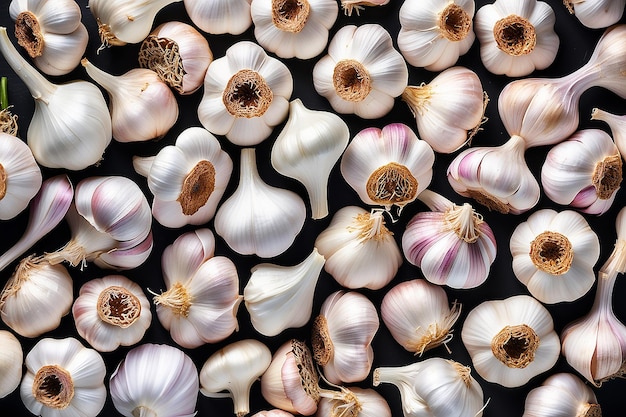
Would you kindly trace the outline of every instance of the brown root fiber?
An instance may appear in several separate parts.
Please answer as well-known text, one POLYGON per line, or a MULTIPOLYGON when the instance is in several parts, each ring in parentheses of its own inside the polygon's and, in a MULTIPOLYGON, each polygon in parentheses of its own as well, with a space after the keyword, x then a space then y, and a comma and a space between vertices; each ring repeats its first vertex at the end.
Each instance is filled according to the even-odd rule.
POLYGON ((366 184, 366 190, 369 198, 377 204, 388 205, 396 204, 401 205, 412 201, 417 197, 418 182, 407 167, 394 162, 392 162, 376 169, 370 176, 366 184))
POLYGON ((461 41, 466 38, 471 29, 472 23, 472 19, 461 7, 453 3, 449 5, 439 14, 438 25, 442 35, 447 39, 453 42, 461 41))
POLYGON ((310 13, 310 6, 308 0, 272 0, 272 21, 275 27, 285 32, 298 33, 304 28, 310 13))
POLYGON ((574 253, 571 243, 567 237, 557 232, 545 231, 535 237, 530 246, 530 257, 534 265, 542 271, 555 275, 560 275, 566 273, 570 268, 573 261, 574 253))
POLYGON ((359 62, 355 60, 349 59, 339 61, 335 66, 333 74, 333 83, 336 93, 344 100, 352 102, 359 102, 365 99, 370 93, 372 88, 370 75, 366 68, 359 62))
POLYGON ((31 58, 35 58, 42 55, 44 46, 44 38, 37 18, 31 11, 23 11, 17 17, 15 23, 15 35, 19 45, 25 49, 31 58))
POLYGON ((491 340, 491 348, 494 356, 509 368, 523 368, 533 362, 535 353, 539 345, 540 339, 531 327, 524 325, 506 326, 491 340))
POLYGON ((158 74, 162 81, 181 94, 185 93, 183 86, 183 78, 185 74, 178 44, 172 40, 151 35, 142 42, 138 56, 138 60, 140 67, 150 69, 158 74))
POLYGON ((592 176, 592 183, 596 191, 598 198, 602 200, 606 200, 610 199, 614 192, 620 187, 622 179, 622 159, 619 153, 618 154, 605 157, 603 160, 597 163, 592 176))
POLYGON ((261 75, 255 71, 247 69, 243 69, 234 74, 229 80, 222 96, 223 102, 228 112, 235 117, 249 118, 262 116, 271 105, 273 98, 273 93, 269 86, 261 75))
POLYGON ((105 289, 99 294, 97 302, 97 312, 100 319, 109 324, 122 328, 126 328, 133 324, 139 318, 141 311, 141 304, 138 298, 126 289, 118 286, 112 286, 105 289))
POLYGON ((202 160, 194 167, 184 180, 181 192, 177 200, 180 204, 184 215, 192 215, 205 205, 214 190, 215 184, 215 167, 208 161, 202 160))
POLYGON ((69 406, 74 396, 74 386, 70 373, 56 365, 45 365, 38 370, 34 378, 32 389, 32 394, 36 400, 48 407, 56 409, 63 409, 69 406))
POLYGON ((528 54, 532 52, 536 45, 536 32, 534 26, 526 19, 517 15, 510 15, 497 21, 493 29, 493 34, 496 42, 499 49, 511 56, 520 56, 528 54))

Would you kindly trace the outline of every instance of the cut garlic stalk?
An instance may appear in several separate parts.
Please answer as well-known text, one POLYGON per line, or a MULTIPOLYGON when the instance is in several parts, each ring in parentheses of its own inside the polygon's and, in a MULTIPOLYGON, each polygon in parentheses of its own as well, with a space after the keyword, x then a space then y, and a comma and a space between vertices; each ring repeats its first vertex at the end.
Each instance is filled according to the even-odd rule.
POLYGON ((623 15, 626 3, 626 0, 564 0, 565 5, 571 14, 574 14, 577 19, 586 27, 595 29, 608 27, 619 22, 623 15))
POLYGON ((374 390, 355 387, 342 388, 341 392, 334 395, 327 392, 322 394, 315 417, 341 417, 345 416, 356 417, 392 417, 391 410, 386 400, 374 390))
POLYGON ((31 150, 21 139, 6 133, 0 133, 0 220, 8 220, 13 218, 25 210, 31 200, 38 192, 42 184, 42 176, 41 171, 33 155, 31 150))
POLYGON ((275 141, 271 153, 271 163, 275 170, 281 174, 299 181, 304 185, 309 196, 313 219, 320 219, 328 216, 328 200, 327 193, 329 177, 333 168, 347 146, 350 138, 350 133, 347 124, 336 114, 329 112, 311 110, 305 107, 300 99, 296 99, 290 102, 288 119, 286 124, 275 141))
POLYGON ((602 417, 601 407, 592 389, 588 386, 575 375, 568 373, 558 373, 551 376, 544 381, 542 385, 530 391, 526 397, 523 417, 602 417))
POLYGON ((623 160, 626 156, 626 115, 617 115, 594 107, 591 114, 591 120, 599 120, 605 122, 610 128, 615 143, 623 160))
POLYGON ((390 0, 340 0, 343 9, 346 15, 351 16, 354 11, 358 15, 365 7, 376 6, 382 6, 388 4, 390 0))
POLYGON ((22 377, 23 351, 19 341, 11 332, 4 330, 0 330, 0 344, 3 348, 0 352, 0 374, 2 377, 0 380, 0 399, 5 397, 13 392, 18 386, 22 377))
POLYGON ((251 0, 214 0, 208 1, 188 0, 184 0, 184 6, 192 22, 203 31, 212 34, 226 34, 239 35, 248 29, 252 23, 250 7, 251 0))
POLYGON ((561 348, 559 338, 554 330, 552 317, 547 309, 532 297, 525 295, 516 295, 503 300, 496 300, 483 302, 470 311, 464 322, 461 337, 476 370, 481 377, 487 381, 496 383, 509 388, 522 386, 535 376, 548 370, 555 365, 561 348))

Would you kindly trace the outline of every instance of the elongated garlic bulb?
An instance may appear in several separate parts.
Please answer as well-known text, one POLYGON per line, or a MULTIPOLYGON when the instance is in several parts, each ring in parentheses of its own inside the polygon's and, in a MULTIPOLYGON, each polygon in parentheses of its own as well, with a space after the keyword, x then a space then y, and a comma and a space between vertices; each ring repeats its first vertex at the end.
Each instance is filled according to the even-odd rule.
MULTIPOLYGON (((436 152, 447 153, 452 153, 470 141, 486 120, 484 116, 488 98, 476 73, 467 68, 457 66, 445 70, 435 77, 430 83, 417 86, 408 86, 402 94, 402 98, 408 105, 417 123, 417 128, 421 138, 429 144, 436 152)), ((406 4, 416 4, 410 1, 406 4)))
POLYGON ((576 376, 570 373, 557 373, 548 378, 538 387, 530 391, 526 397, 523 417, 602 417, 601 407, 592 389, 588 386, 576 376))
POLYGON ((467 52, 474 42, 475 38, 473 23, 475 8, 475 0, 427 0, 422 2, 410 1, 405 1, 400 8, 399 16, 401 27, 397 40, 400 51, 409 64, 415 67, 422 67, 431 71, 440 71, 455 65, 459 57, 467 52))
POLYGON ((342 388, 342 392, 333 396, 330 392, 323 393, 318 406, 316 417, 328 417, 348 415, 356 417, 392 417, 391 410, 386 400, 373 389, 354 387, 342 388))
POLYGON ((31 200, 38 192, 42 184, 42 176, 41 171, 30 149, 21 139, 6 133, 0 133, 0 220, 6 220, 14 218, 26 208, 31 200))
POLYGON ((177 416, 182 417, 193 417, 196 413, 196 405, 199 389, 198 371, 192 359, 179 349, 171 346, 159 344, 143 344, 129 351, 113 372, 109 382, 111 397, 116 410, 126 417, 140 416, 145 417, 177 416))
POLYGON ((11 67, 26 85, 35 101, 35 110, 27 131, 27 142, 38 163, 48 168, 64 168, 70 170, 81 170, 98 162, 112 139, 111 120, 106 102, 99 88, 93 84, 85 81, 75 81, 64 84, 54 84, 50 82, 24 60, 8 38, 5 27, 0 27, 0 52, 11 67))
POLYGON ((266 336, 273 336, 277 335, 287 328, 296 328, 304 326, 311 317, 315 288, 325 261, 324 257, 314 248, 311 254, 299 264, 292 266, 284 266, 266 263, 256 265, 252 269, 250 278, 243 291, 243 298, 254 328, 260 333, 266 336))
POLYGON ((292 244, 304 225, 306 217, 306 208, 301 197, 291 191, 271 186, 263 181, 259 175, 256 163, 256 152, 254 148, 245 148, 241 150, 239 184, 234 193, 220 206, 215 217, 215 230, 235 252, 242 254, 255 254, 260 257, 267 258, 276 256, 287 250, 292 244))
POLYGON ((272 359, 272 354, 266 345, 254 339, 245 339, 227 345, 210 356, 204 363, 199 373, 200 390, 202 394, 211 398, 231 397, 234 403, 234 412, 238 417, 247 415, 250 411, 249 401, 251 385, 268 369, 272 359), (224 394, 225 389, 228 393, 224 394))
POLYGON ((79 5, 73 0, 12 0, 9 6, 9 15, 15 23, 15 31, 18 42, 28 53, 37 68, 46 74, 55 76, 67 74, 77 67, 86 50, 88 39, 88 31, 81 22, 82 15, 79 5))
POLYGON ((19 341, 11 332, 4 330, 0 330, 0 344, 3 348, 0 352, 0 374, 3 378, 0 378, 0 398, 3 398, 12 393, 18 386, 22 377, 23 353, 22 347, 19 341))
POLYGON ((239 35, 248 29, 252 23, 250 7, 251 0, 213 0, 209 1, 187 0, 183 0, 186 11, 193 23, 203 31, 212 34, 223 34, 227 33, 235 35, 239 35))
POLYGON ((271 153, 271 163, 275 170, 281 174, 299 181, 304 185, 309 196, 313 219, 320 219, 328 216, 328 181, 332 170, 347 146, 350 138, 350 133, 347 124, 336 114, 329 112, 311 110, 305 107, 300 99, 296 99, 290 102, 288 121, 274 142, 271 153))
POLYGON ((216 343, 226 338, 238 328, 236 314, 242 298, 239 294, 239 280, 236 267, 228 258, 221 256, 214 257, 215 241, 213 234, 209 229, 199 229, 180 236, 164 250, 162 257, 162 268, 166 291, 160 294, 155 294, 154 301, 157 307, 157 315, 164 328, 169 331, 175 342, 186 348, 194 348, 206 343, 216 343))
POLYGON ((112 132, 113 138, 120 142, 138 142, 162 138, 176 122, 178 117, 178 104, 174 95, 168 85, 164 83, 154 71, 143 68, 135 68, 119 76, 110 74, 98 68, 85 58, 81 62, 87 73, 94 81, 108 92, 110 99, 110 108, 112 123, 112 132))
POLYGON ((454 302, 450 308, 446 293, 442 288, 420 279, 413 279, 396 285, 385 294, 381 306, 381 315, 384 323, 395 340, 408 351, 421 355, 426 351, 441 345, 446 345, 452 338, 452 327, 458 319, 461 312, 461 305, 454 302))
POLYGON ((626 4, 626 0, 566 0, 564 2, 570 13, 574 15, 584 26, 595 29, 608 27, 618 22, 623 15, 626 4))
POLYGON ((385 286, 393 279, 402 263, 402 255, 391 231, 386 227, 382 210, 373 210, 368 213, 365 209, 355 206, 346 206, 336 212, 329 226, 319 234, 315 241, 315 246, 326 260, 324 268, 341 285, 350 289, 365 288, 376 290, 385 286))
POLYGON ((604 122, 610 127, 614 142, 618 149, 623 160, 626 155, 626 115, 617 115, 598 108, 593 108, 591 115, 591 120, 599 120, 604 122))
POLYGON ((509 388, 522 386, 535 376, 552 368, 558 359, 561 346, 558 336, 554 330, 552 317, 547 309, 535 299, 526 295, 518 295, 501 300, 485 301, 470 311, 464 322, 461 337, 476 370, 481 377, 487 381, 496 383, 509 388))

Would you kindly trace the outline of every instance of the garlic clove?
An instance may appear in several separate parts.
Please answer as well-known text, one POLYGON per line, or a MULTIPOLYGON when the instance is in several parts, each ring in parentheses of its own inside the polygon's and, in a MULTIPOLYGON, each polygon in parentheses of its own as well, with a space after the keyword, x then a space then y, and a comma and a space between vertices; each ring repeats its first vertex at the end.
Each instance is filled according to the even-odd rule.
POLYGON ((224 0, 206 1, 184 0, 184 6, 192 22, 203 31, 212 34, 223 34, 227 33, 235 35, 239 35, 248 29, 252 23, 250 7, 251 0, 224 0))
POLYGON ((22 376, 23 354, 22 347, 18 339, 11 333, 5 330, 0 330, 0 344, 4 347, 0 352, 0 375, 2 375, 0 382, 0 398, 3 398, 12 393, 19 386, 22 376))
POLYGON ((88 43, 88 32, 85 26, 80 24, 74 32, 66 34, 61 34, 47 33, 45 36, 45 44, 41 55, 34 58, 32 63, 43 72, 49 75, 58 76, 68 74, 78 66, 82 57, 83 57, 88 43))
POLYGON ((622 0, 601 0, 585 1, 569 0, 564 3, 571 14, 574 14, 577 19, 586 27, 596 29, 608 27, 619 22, 624 12, 626 1, 622 0))
POLYGON ((162 268, 164 277, 168 286, 174 283, 168 280, 172 277, 189 277, 205 262, 214 256, 215 244, 215 239, 213 234, 210 229, 202 228, 188 233, 184 233, 175 240, 174 243, 166 247, 162 255, 162 268))

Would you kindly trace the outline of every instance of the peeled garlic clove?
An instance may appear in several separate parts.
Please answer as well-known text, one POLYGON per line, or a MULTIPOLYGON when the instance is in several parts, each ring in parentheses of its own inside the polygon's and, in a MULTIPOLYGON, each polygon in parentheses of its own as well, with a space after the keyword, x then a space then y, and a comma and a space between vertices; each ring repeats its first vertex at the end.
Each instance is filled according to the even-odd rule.
POLYGON ((208 1, 184 0, 184 6, 192 22, 203 31, 212 34, 223 34, 227 33, 235 35, 239 35, 248 29, 252 23, 250 7, 251 0, 216 0, 208 1))
POLYGON ((315 241, 315 245, 319 252, 326 258, 325 269, 342 286, 353 289, 359 288, 380 289, 389 283, 396 274, 402 262, 402 255, 391 231, 386 227, 382 211, 373 210, 369 213, 360 207, 352 206, 346 206, 336 212, 329 226, 319 234, 315 241))
POLYGON ((357 15, 367 6, 382 6, 388 4, 390 0, 340 0, 343 9, 346 15, 351 16, 354 11, 357 15))
POLYGON ((245 416, 250 412, 249 399, 251 386, 264 373, 271 363, 272 355, 268 347, 255 339, 245 339, 227 345, 210 356, 204 363, 199 375, 200 385, 200 392, 206 396, 218 398, 223 397, 222 391, 228 391, 228 396, 234 401, 234 413, 238 416, 245 416))
POLYGON ((2 377, 0 380, 0 398, 3 398, 12 393, 18 386, 22 377, 23 353, 21 345, 18 339, 11 333, 5 330, 0 330, 0 344, 3 348, 0 352, 0 374, 2 377))
POLYGON ((324 391, 318 405, 316 417, 340 416, 344 414, 358 417, 392 417, 391 410, 386 400, 382 396, 372 389, 367 388, 351 387, 347 388, 341 387, 341 392, 330 391, 324 391))
POLYGON ((252 254, 266 258, 277 256, 287 250, 292 244, 303 227, 306 216, 306 208, 303 201, 298 195, 291 191, 274 187, 264 182, 259 175, 256 163, 256 152, 254 148, 246 148, 241 150, 239 184, 234 193, 220 206, 215 217, 215 230, 236 253, 245 255, 252 254))
POLYGON ((569 417, 573 416, 580 417, 600 417, 602 414, 600 405, 592 389, 588 386, 575 375, 568 373, 558 373, 551 376, 544 381, 542 385, 530 391, 526 397, 523 417, 569 417))
POLYGON ((574 14, 577 19, 586 27, 595 29, 608 27, 619 22, 624 13, 624 9, 626 4, 626 0, 565 0, 565 4, 571 14, 574 14))

